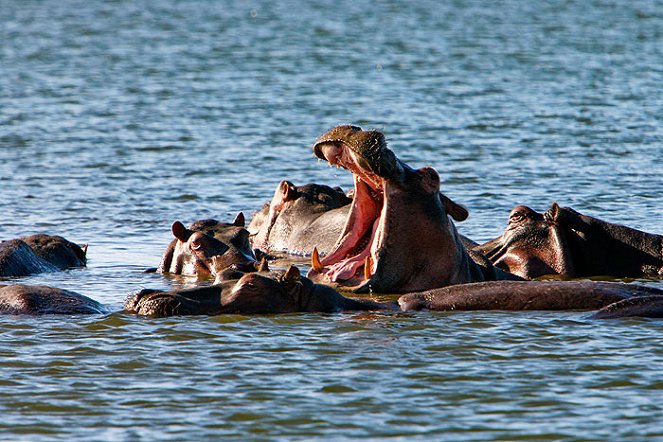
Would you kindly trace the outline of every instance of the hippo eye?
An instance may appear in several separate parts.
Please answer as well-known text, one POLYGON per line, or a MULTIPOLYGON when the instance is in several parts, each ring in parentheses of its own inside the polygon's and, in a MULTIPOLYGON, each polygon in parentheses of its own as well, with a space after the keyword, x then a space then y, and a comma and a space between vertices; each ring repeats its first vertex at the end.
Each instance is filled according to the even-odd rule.
POLYGON ((509 218, 509 222, 518 222, 524 220, 526 217, 524 213, 520 212, 516 212, 512 214, 511 214, 509 218))

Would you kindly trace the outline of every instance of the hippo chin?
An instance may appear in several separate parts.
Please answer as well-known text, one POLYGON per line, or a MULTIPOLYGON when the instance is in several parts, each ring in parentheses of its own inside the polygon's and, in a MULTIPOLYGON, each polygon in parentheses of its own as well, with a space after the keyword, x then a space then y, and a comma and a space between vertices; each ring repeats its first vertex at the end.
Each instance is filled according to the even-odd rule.
POLYGON ((304 312, 335 312, 357 310, 377 310, 389 308, 389 304, 382 304, 367 300, 346 298, 330 287, 313 283, 310 279, 303 277, 295 266, 291 266, 286 272, 259 272, 249 273, 234 281, 225 281, 211 286, 165 292, 154 290, 143 290, 129 298, 125 304, 125 310, 130 313, 160 317, 178 315, 258 314, 304 312))
POLYGON ((38 285, 10 284, 12 285, 0 285, 0 314, 27 315, 64 314, 68 315, 79 314, 99 314, 108 313, 107 308, 102 304, 88 297, 77 293, 48 286, 38 285))
POLYGON ((616 277, 663 276, 663 236, 648 233, 581 214, 570 208, 563 208, 554 203, 549 210, 541 214, 526 206, 518 206, 511 211, 506 229, 503 235, 473 249, 484 254, 499 268, 529 279, 551 274, 572 277, 603 276, 616 277))
POLYGON ((484 256, 467 250, 451 219, 464 220, 468 215, 467 210, 440 192, 440 177, 434 169, 427 167, 415 170, 403 162, 387 147, 383 134, 376 131, 364 131, 354 126, 339 126, 322 135, 313 146, 315 156, 353 172, 355 187, 354 196, 344 229, 332 250, 322 259, 314 252, 309 276, 319 282, 341 286, 359 292, 401 293, 476 281, 520 278, 497 269, 484 256))
POLYGON ((179 220, 172 224, 172 232, 175 238, 167 247, 157 271, 161 273, 169 273, 193 276, 214 276, 228 268, 242 272, 255 271, 258 264, 254 253, 249 242, 249 232, 245 228, 244 215, 240 212, 232 223, 223 223, 216 220, 202 220, 194 222, 188 229, 179 220))
POLYGON ((253 216, 249 229, 253 236, 253 247, 268 253, 285 252, 290 254, 308 256, 316 246, 319 253, 325 255, 331 248, 342 231, 352 199, 340 189, 318 184, 307 184, 299 187, 288 181, 281 181, 277 187, 271 202, 253 216))
POLYGON ((8 240, 0 242, 0 277, 14 277, 46 272, 54 272, 76 267, 84 267, 86 263, 86 256, 87 246, 80 247, 62 237, 42 234, 36 234, 24 238, 8 240))

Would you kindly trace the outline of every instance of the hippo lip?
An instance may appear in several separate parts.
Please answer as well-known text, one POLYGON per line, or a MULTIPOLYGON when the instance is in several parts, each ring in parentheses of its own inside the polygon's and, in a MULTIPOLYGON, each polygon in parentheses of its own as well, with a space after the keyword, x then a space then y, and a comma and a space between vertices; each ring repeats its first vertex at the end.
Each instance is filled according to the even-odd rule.
POLYGON ((310 269, 309 276, 320 278, 324 282, 342 284, 350 289, 359 291, 371 285, 371 281, 377 270, 379 253, 384 240, 385 219, 388 210, 387 199, 385 195, 387 181, 399 182, 402 178, 404 166, 391 151, 374 139, 362 140, 361 135, 367 132, 357 132, 353 126, 345 131, 346 137, 320 137, 314 147, 315 155, 333 165, 340 166, 352 172, 354 178, 355 194, 343 231, 332 250, 320 261, 323 270, 310 269))

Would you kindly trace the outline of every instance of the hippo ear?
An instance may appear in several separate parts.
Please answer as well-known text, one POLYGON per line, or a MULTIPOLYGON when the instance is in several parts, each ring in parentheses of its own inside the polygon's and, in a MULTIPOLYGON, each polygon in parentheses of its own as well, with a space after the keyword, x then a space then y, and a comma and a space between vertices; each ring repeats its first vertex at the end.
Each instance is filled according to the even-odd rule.
POLYGON ((290 201, 295 199, 297 194, 297 190, 293 183, 283 179, 279 185, 279 190, 282 195, 282 201, 290 201))
POLYGON ((234 226, 241 227, 245 227, 245 218, 243 212, 239 211, 237 215, 232 223, 234 226))
POLYGON ((448 215, 449 215, 455 220, 460 222, 465 220, 468 218, 469 214, 468 210, 460 204, 456 203, 445 195, 441 193, 439 193, 440 199, 448 215))
POLYGON ((284 281, 292 283, 298 282, 301 278, 301 274, 299 270, 296 266, 292 265, 291 265, 285 273, 283 277, 284 281))
POLYGON ((436 170, 431 167, 424 167, 420 169, 419 168, 418 172, 421 178, 421 186, 424 191, 429 194, 439 192, 440 188, 440 179, 439 175, 436 170))
POLYGON ((185 227, 180 221, 175 221, 173 224, 171 229, 174 236, 181 241, 184 242, 188 241, 189 237, 191 236, 193 232, 185 227))

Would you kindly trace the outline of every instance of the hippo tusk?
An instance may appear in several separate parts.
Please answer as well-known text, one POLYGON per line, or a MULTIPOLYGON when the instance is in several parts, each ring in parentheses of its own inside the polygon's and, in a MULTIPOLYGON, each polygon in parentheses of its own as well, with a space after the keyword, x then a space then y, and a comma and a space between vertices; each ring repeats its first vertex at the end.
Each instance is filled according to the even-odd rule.
POLYGON ((261 260, 257 270, 259 272, 268 272, 269 270, 268 263, 266 257, 263 257, 261 260))
POLYGON ((317 250, 317 247, 314 247, 311 257, 311 261, 313 270, 318 273, 320 273, 325 269, 320 261, 320 259, 319 254, 317 250))
POLYGON ((365 280, 369 280, 371 278, 372 274, 371 272, 372 268, 372 259, 371 255, 368 255, 365 260, 364 265, 364 278, 365 280))

